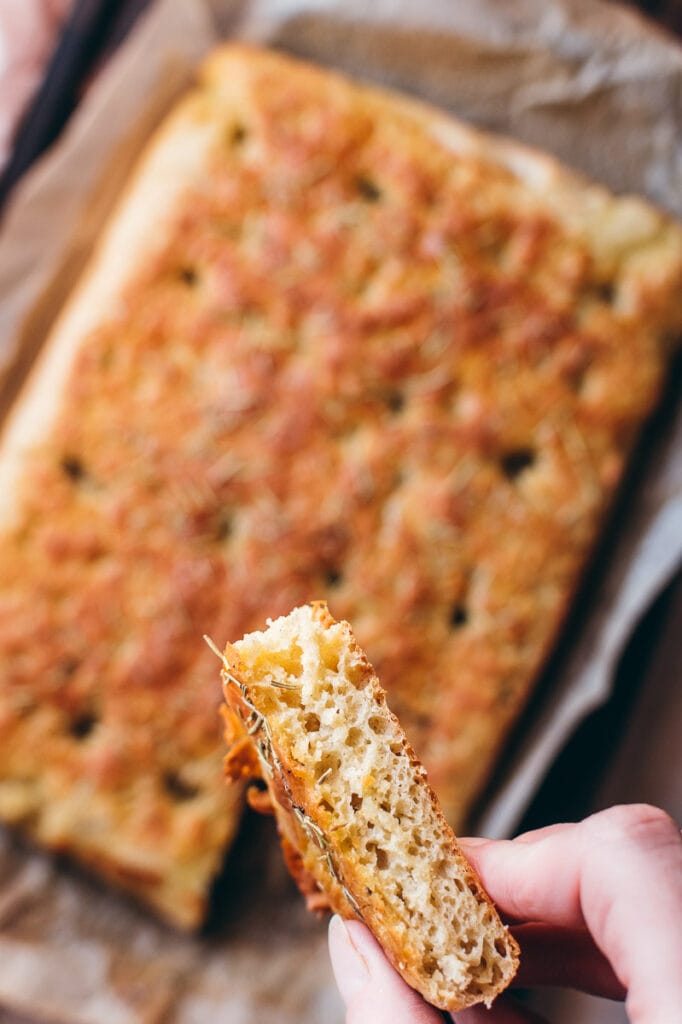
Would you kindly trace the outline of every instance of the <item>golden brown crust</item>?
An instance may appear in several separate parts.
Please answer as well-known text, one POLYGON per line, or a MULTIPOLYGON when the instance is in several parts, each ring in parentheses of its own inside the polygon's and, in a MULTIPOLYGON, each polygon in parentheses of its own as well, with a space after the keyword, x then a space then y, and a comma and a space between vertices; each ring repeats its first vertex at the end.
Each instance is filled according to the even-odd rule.
MULTIPOLYGON (((269 719, 261 688, 266 679, 243 662, 237 647, 228 643, 224 653, 223 690, 228 712, 242 723, 238 757, 252 765, 258 763, 255 773, 266 783, 280 836, 285 861, 310 910, 324 910, 363 920, 374 933, 393 964, 412 987, 425 994, 422 956, 413 948, 382 893, 376 870, 368 869, 357 856, 358 851, 345 845, 346 833, 335 808, 322 809, 316 788, 314 764, 302 764, 292 756, 269 719), (251 743, 255 757, 244 754, 243 739, 251 743)), ((478 901, 487 905, 498 924, 497 913, 474 870, 470 866, 442 812, 436 795, 428 782, 427 775, 386 701, 387 696, 348 622, 336 623, 324 601, 311 602, 314 617, 325 629, 339 625, 343 633, 343 646, 349 651, 354 670, 354 686, 365 691, 377 714, 395 729, 398 740, 430 802, 436 831, 448 835, 449 857, 457 863, 462 879, 478 901)), ((504 934, 512 976, 518 967, 520 949, 511 935, 504 934)), ((440 1007, 454 1012, 481 1000, 480 993, 465 999, 452 997, 440 1007)), ((508 977, 498 990, 510 983, 508 977)))
MULTIPOLYGON (((280 827, 280 841, 285 863, 291 875, 305 899, 308 911, 321 913, 327 911, 334 911, 329 895, 321 889, 315 876, 305 867, 303 855, 300 849, 291 843, 280 827)), ((347 901, 343 899, 342 904, 346 915, 348 915, 348 906, 347 901)))
POLYGON ((546 158, 455 124, 442 114, 273 54, 228 46, 211 59, 200 84, 160 132, 80 289, 46 346, 46 355, 2 438, 0 488, 5 495, 0 555, 0 817, 112 874, 149 879, 131 886, 175 919, 194 924, 239 814, 222 789, 211 658, 198 635, 235 636, 323 591, 340 617, 352 619, 453 822, 462 821, 547 654, 636 434, 661 389, 666 342, 680 323, 682 243, 678 228, 645 205, 584 185, 546 158))

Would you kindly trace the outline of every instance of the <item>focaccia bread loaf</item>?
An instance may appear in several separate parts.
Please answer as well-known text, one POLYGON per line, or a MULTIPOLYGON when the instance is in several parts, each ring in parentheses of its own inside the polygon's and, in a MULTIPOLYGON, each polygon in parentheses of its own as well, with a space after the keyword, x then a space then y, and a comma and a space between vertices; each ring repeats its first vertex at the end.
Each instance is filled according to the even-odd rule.
POLYGON ((452 1012, 480 1002, 490 1003, 511 981, 518 965, 518 949, 462 853, 432 791, 423 768, 386 703, 386 695, 347 622, 336 623, 323 602, 296 609, 225 649, 223 675, 228 744, 226 772, 236 782, 254 772, 265 781, 290 869, 312 908, 326 906, 346 917, 358 916, 369 926, 402 976, 432 1004, 452 1012))
POLYGON ((682 237, 679 228, 640 200, 614 198, 537 153, 478 133, 429 108, 268 52, 228 45, 209 58, 197 85, 167 119, 143 156, 79 287, 55 326, 0 441, 0 818, 116 879, 181 924, 197 924, 239 814, 222 784, 215 672, 200 634, 231 638, 322 594, 337 617, 352 621, 452 823, 462 822, 552 645, 639 427, 659 396, 669 344, 681 320, 682 237))

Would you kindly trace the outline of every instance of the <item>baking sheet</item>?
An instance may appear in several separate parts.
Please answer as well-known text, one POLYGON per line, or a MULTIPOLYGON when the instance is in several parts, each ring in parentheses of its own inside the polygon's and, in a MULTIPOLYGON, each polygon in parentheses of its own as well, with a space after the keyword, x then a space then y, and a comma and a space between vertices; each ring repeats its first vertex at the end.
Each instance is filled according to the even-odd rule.
MULTIPOLYGON (((682 214, 682 51, 661 33, 619 7, 586 0, 494 2, 377 0, 371 5, 355 0, 233 0, 160 0, 94 86, 62 140, 20 187, 0 232, 0 404, 7 406, 59 305, 76 276, 145 136, 189 79, 198 60, 220 35, 236 35, 279 46, 292 52, 422 96, 478 123, 543 146, 618 190, 631 188, 682 214)), ((305 912, 282 866, 270 822, 249 818, 215 896, 213 919, 202 938, 177 936, 110 890, 0 834, 0 1003, 40 1020, 84 1024, 202 1024, 215 1020, 238 1024, 272 1013, 280 1024, 342 1020, 327 961, 323 925, 305 912)), ((578 627, 570 657, 553 665, 555 677, 506 766, 504 784, 493 789, 474 828, 489 835, 510 834, 557 751, 586 712, 609 695, 613 667, 633 626, 682 559, 682 416, 677 415, 652 446, 609 557, 608 570, 595 576, 588 617, 578 627)))

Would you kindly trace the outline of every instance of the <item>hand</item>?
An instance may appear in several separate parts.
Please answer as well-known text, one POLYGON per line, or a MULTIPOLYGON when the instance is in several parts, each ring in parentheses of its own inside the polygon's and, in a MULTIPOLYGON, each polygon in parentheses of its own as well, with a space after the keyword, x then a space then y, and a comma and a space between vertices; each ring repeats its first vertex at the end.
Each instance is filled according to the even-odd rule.
MULTIPOLYGON (((615 999, 625 999, 631 1024, 671 1024, 682 1019, 682 837, 675 823, 662 811, 644 804, 610 808, 577 824, 555 825, 519 836, 514 841, 460 840, 463 848, 504 918, 514 923, 511 928, 521 947, 521 966, 515 983, 523 986, 560 985, 615 999)), ((347 1007, 346 1024, 436 1024, 449 1016, 431 1008, 394 971, 364 924, 333 918, 330 927, 330 951, 336 980, 347 1007)), ((478 1007, 456 1014, 456 1024, 527 1024, 541 1020, 503 994, 489 1011, 478 1007)))

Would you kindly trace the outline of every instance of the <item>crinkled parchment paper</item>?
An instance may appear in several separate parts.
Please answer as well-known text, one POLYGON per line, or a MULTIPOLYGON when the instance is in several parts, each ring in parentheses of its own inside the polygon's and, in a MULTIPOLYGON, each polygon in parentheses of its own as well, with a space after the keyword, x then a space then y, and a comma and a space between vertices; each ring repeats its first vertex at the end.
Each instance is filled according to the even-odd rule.
MULTIPOLYGON (((62 140, 21 185, 0 229, 0 408, 6 407, 59 305, 83 265, 94 238, 147 134, 190 78, 198 60, 219 36, 235 35, 279 46, 296 54, 420 95, 477 123, 551 150, 570 164, 617 189, 639 191, 682 215, 682 52, 673 41, 621 8, 592 0, 420 0, 262 0, 160 0, 92 88, 62 140)), ((248 1024, 266 1018, 281 1024, 337 1024, 343 1017, 327 964, 323 926, 306 913, 283 868, 270 821, 249 818, 215 894, 213 916, 202 937, 178 936, 107 888, 0 833, 0 1020, 5 1006, 40 1021, 74 1024, 248 1024)), ((580 601, 589 610, 573 628, 569 653, 558 659, 509 755, 503 783, 493 787, 475 827, 488 834, 508 834, 515 826, 553 757, 584 715, 609 695, 614 666, 635 623, 682 560, 682 416, 669 416, 649 442, 626 507, 612 523, 608 555, 580 601)))

